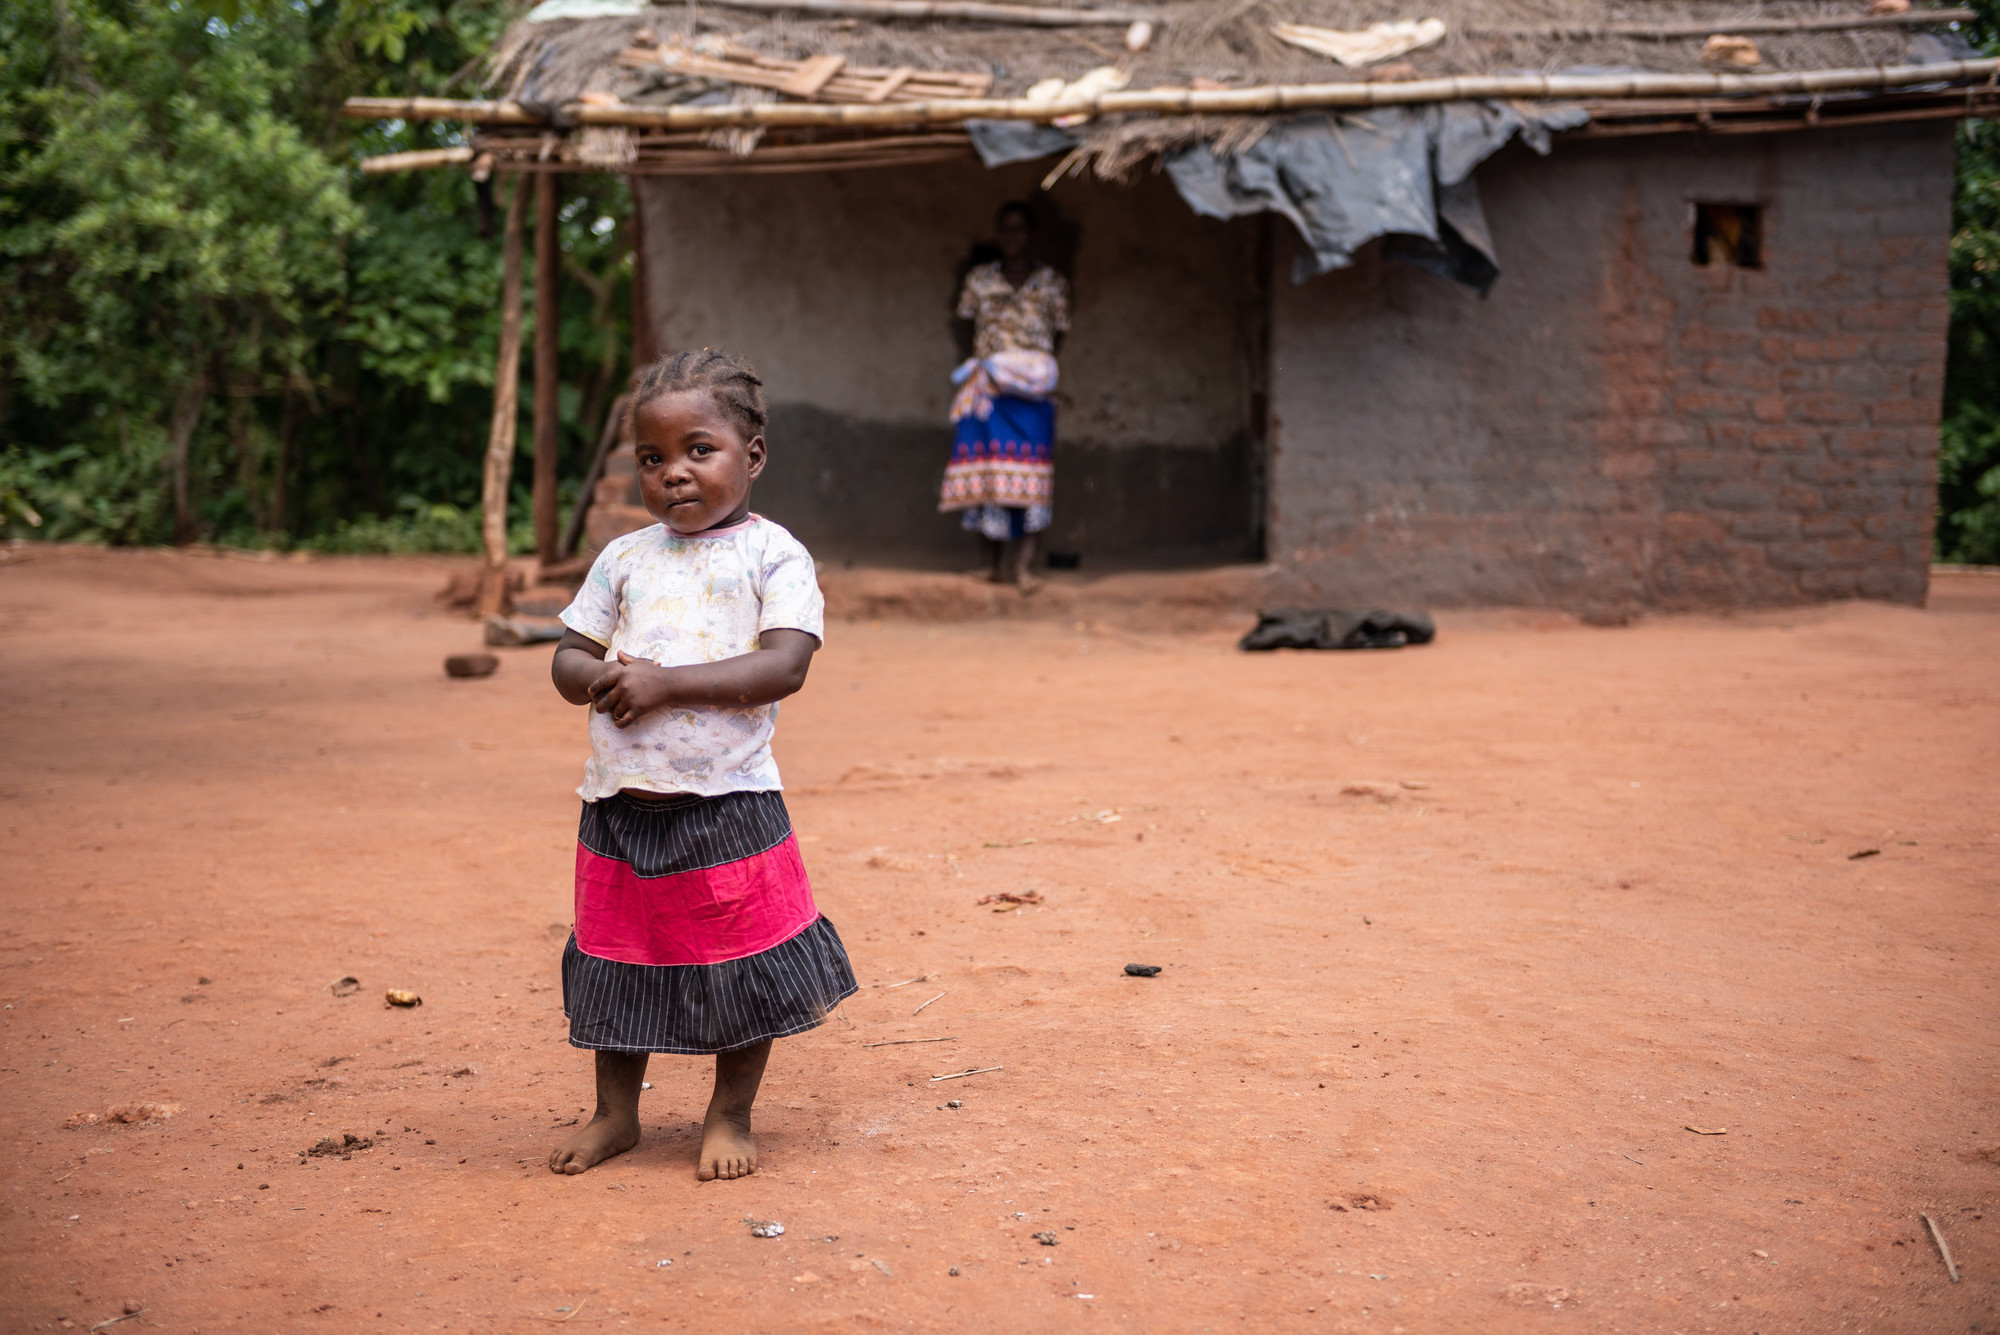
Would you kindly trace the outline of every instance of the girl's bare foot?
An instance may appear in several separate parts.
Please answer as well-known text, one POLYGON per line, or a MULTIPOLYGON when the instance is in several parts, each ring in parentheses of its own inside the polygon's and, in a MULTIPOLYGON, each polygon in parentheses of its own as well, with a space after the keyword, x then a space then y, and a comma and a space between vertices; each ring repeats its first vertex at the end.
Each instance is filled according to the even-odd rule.
POLYGON ((739 1120, 711 1110, 705 1122, 697 1176, 700 1181, 727 1180, 747 1176, 754 1172, 756 1164, 756 1147, 747 1116, 739 1120))
POLYGON ((630 1150, 640 1141, 640 1130, 637 1117, 608 1116, 601 1112, 575 1134, 557 1146, 550 1154, 549 1165, 554 1173, 570 1175, 579 1174, 604 1160, 630 1150))
POLYGON ((601 1161, 632 1149, 640 1140, 638 1105, 649 1054, 600 1051, 595 1054, 596 1110, 590 1122, 550 1152, 549 1167, 553 1173, 568 1175, 581 1174, 601 1161))
POLYGON ((756 1166, 756 1147, 751 1131, 751 1112, 771 1048, 770 1039, 751 1047, 717 1055, 714 1092, 705 1116, 697 1176, 700 1181, 727 1180, 752 1175, 756 1166))

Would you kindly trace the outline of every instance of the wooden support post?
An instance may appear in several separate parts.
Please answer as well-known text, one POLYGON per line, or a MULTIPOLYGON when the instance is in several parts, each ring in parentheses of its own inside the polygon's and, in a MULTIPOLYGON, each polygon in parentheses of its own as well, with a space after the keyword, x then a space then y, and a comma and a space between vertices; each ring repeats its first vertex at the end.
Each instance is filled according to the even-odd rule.
POLYGON ((632 209, 630 227, 634 258, 631 317, 633 349, 633 369, 635 374, 661 356, 652 317, 648 233, 643 210, 644 178, 628 176, 632 209))
POLYGON ((475 613, 482 618, 500 613, 506 596, 507 510, 516 440, 522 312, 522 240, 525 179, 516 174, 510 191, 503 233, 501 315, 490 437, 484 461, 482 495, 482 528, 484 564, 475 613))
POLYGON ((534 449, 532 491, 533 526, 538 557, 544 564, 557 561, 559 538, 557 479, 560 444, 559 405, 559 311, 558 174, 550 173, 536 176, 535 273, 536 322, 534 368, 534 449))
POLYGON ((577 503, 565 528, 557 560, 567 560, 575 554, 591 506, 594 502, 594 492, 597 484, 604 474, 605 465, 621 434, 625 412, 630 397, 629 393, 620 395, 611 406, 592 462, 582 484, 577 503))

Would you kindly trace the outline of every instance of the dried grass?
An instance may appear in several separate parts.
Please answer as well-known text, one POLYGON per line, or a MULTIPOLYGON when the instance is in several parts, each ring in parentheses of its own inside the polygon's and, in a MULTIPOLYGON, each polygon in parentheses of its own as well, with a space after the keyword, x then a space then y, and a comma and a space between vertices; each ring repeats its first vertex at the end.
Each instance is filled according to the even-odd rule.
MULTIPOLYGON (((669 42, 716 34, 768 55, 791 58, 838 52, 857 65, 991 72, 995 97, 1017 96, 1046 76, 1074 79, 1097 65, 1116 63, 1130 71, 1130 87, 1187 86, 1198 78, 1234 85, 1341 81, 1368 76, 1279 41, 1270 31, 1280 21, 1355 29, 1383 19, 1438 16, 1450 26, 1444 42, 1406 57, 1421 76, 1585 67, 1700 71, 1700 40, 1664 42, 1481 35, 1480 29, 1688 23, 1754 18, 1851 17, 1863 10, 1857 0, 1773 0, 1445 0, 1391 5, 1382 0, 1167 0, 1155 6, 1166 20, 1148 51, 1128 56, 1116 29, 1036 29, 949 22, 832 21, 692 4, 667 5, 627 18, 513 25, 495 49, 485 82, 486 93, 551 106, 593 90, 638 103, 680 102, 730 87, 614 63, 642 28, 669 42)), ((1199 139, 1244 145, 1263 132, 1265 121, 1252 117, 1144 117, 1099 121, 1079 130, 1085 149, 1078 157, 1104 176, 1124 178, 1152 154, 1199 139)), ((1899 63, 1914 33, 1875 31, 1758 37, 1766 70, 1797 70, 1899 63)), ((591 148, 591 157, 622 151, 609 141, 591 148)))

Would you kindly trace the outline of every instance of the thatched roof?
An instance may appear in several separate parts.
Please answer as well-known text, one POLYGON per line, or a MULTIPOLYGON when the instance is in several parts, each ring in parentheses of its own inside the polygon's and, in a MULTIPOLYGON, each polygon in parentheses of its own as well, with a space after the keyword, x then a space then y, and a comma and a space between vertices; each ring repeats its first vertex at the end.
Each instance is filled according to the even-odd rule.
MULTIPOLYGON (((632 58, 635 49, 728 48, 786 59, 838 54, 852 67, 985 74, 992 79, 988 97, 1017 97, 1047 78, 1073 80, 1098 67, 1119 66, 1132 88, 1218 88, 1501 73, 1588 69, 1703 72, 1704 36, 1714 28, 1751 21, 1865 20, 1865 1, 1768 0, 1437 0, 1399 10, 1378 0, 1166 0, 1142 7, 1159 18, 1149 45, 1132 53, 1119 26, 1048 28, 959 20, 837 19, 697 3, 663 4, 629 16, 516 23, 498 45, 485 82, 486 97, 552 108, 593 96, 635 106, 772 99, 777 94, 683 74, 632 58), (1354 31, 1383 20, 1443 19, 1444 40, 1396 58, 1396 68, 1350 68, 1279 39, 1272 29, 1283 22, 1354 31), (1658 41, 1604 30, 1637 27, 1685 29, 1685 34, 1658 41)), ((1755 35, 1760 73, 1893 65, 1942 54, 1938 35, 1916 25, 1755 35)), ((1244 141, 1261 133, 1257 117, 1140 116, 1102 118, 1077 131, 1100 173, 1120 174, 1151 153, 1195 140, 1244 141)), ((730 131, 699 140, 747 154, 759 135, 730 131)))
MULTIPOLYGON (((635 16, 516 24, 499 45, 487 82, 488 95, 555 105, 587 92, 611 93, 632 102, 658 101, 664 91, 650 72, 620 66, 617 57, 645 29, 665 42, 715 35, 768 55, 793 58, 837 52, 856 65, 992 73, 994 96, 1017 95, 1047 77, 1074 79, 1095 67, 1114 63, 1128 70, 1131 87, 1186 86, 1199 78, 1228 84, 1321 83, 1369 76, 1277 39, 1271 29, 1286 22, 1355 30, 1383 20, 1437 17, 1448 26, 1442 43, 1402 56, 1422 76, 1590 67, 1674 71, 1701 71, 1702 35, 1662 41, 1580 34, 1617 25, 1702 26, 1749 19, 1860 18, 1862 3, 1743 3, 1739 0, 1542 0, 1435 0, 1403 10, 1370 0, 1167 0, 1146 7, 1162 16, 1159 31, 1145 51, 1128 54, 1117 27, 1047 29, 957 21, 905 22, 819 19, 698 4, 663 4, 635 16), (1548 35, 1512 35, 1543 27, 1548 35)), ((1920 29, 1902 28, 1764 35, 1755 38, 1765 70, 1804 70, 1903 63, 1920 29)))

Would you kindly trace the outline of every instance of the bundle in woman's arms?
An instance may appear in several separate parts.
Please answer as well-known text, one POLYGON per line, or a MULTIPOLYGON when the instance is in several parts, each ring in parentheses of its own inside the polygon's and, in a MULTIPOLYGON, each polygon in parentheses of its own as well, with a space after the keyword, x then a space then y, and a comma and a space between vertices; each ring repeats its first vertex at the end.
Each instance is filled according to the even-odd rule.
POLYGON ((960 387, 953 399, 950 418, 955 423, 969 416, 982 420, 990 419, 995 393, 1030 399, 1045 399, 1052 395, 1058 383, 1058 363, 1050 353, 1032 349, 1004 349, 983 358, 969 358, 954 370, 951 380, 960 387))

